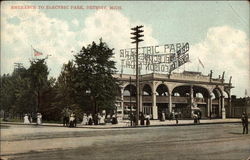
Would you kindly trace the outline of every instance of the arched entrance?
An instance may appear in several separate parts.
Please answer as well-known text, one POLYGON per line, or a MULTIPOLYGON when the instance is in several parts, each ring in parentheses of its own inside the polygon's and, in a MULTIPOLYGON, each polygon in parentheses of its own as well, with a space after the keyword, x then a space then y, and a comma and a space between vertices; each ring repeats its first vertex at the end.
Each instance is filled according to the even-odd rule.
POLYGON ((124 114, 124 118, 128 118, 129 115, 131 111, 134 112, 136 112, 136 86, 132 84, 128 84, 124 89, 123 94, 124 98, 123 103, 124 110, 123 108, 124 114))
POLYGON ((197 109, 201 111, 201 115, 203 119, 204 118, 208 116, 208 104, 209 92, 205 87, 193 85, 182 85, 174 88, 171 95, 172 95, 172 109, 174 112, 178 112, 180 114, 181 118, 190 118, 191 116, 191 112, 195 109, 190 107, 194 104, 195 104, 197 109))
POLYGON ((165 114, 169 112, 169 92, 168 88, 165 84, 161 84, 157 86, 156 91, 156 103, 158 110, 158 117, 161 117, 162 113, 166 113, 165 114))
POLYGON ((152 115, 152 90, 149 84, 145 84, 143 87, 142 92, 143 99, 142 106, 142 111, 145 115, 146 114, 152 115))

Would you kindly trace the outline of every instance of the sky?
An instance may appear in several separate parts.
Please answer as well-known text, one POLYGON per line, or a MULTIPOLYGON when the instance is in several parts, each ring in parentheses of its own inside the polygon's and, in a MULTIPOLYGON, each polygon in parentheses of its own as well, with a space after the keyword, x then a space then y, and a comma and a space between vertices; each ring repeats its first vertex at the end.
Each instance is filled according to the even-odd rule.
MULTIPOLYGON (((27 2, 1 1, 1 75, 7 73, 12 73, 14 67, 14 63, 23 63, 24 67, 29 67, 29 60, 34 59, 32 47, 44 54, 38 58, 43 58, 49 55, 47 62, 50 72, 50 76, 57 77, 60 73, 63 64, 74 58, 74 54, 78 53, 82 47, 100 39, 107 43, 110 48, 114 48, 116 65, 119 74, 121 71, 120 49, 133 48, 130 38, 131 28, 137 25, 143 25, 144 34, 143 41, 139 46, 150 46, 181 43, 189 42, 190 48, 189 53, 190 61, 176 70, 174 72, 182 72, 183 70, 203 72, 201 74, 208 75, 213 69, 213 78, 218 78, 225 70, 225 80, 227 83, 232 75, 232 83, 235 88, 231 92, 239 97, 244 97, 246 88, 248 96, 250 95, 250 70, 249 41, 250 37, 249 26, 249 1, 243 1, 159 1, 155 2, 151 1, 99 1, 95 2, 91 1, 75 1, 71 2, 55 1, 31 1, 27 2), (198 58, 202 62, 204 68, 199 64, 198 58), (59 6, 65 9, 57 8, 59 6)), ((134 69, 129 69, 123 68, 123 73, 135 73, 134 69)), ((141 73, 149 73, 147 70, 141 73)))

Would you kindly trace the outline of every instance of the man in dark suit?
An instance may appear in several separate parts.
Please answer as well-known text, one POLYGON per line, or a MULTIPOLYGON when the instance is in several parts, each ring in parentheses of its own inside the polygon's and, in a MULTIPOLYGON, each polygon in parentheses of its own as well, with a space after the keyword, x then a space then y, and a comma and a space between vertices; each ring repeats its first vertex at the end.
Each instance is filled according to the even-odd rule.
POLYGON ((244 112, 243 112, 241 120, 242 120, 243 129, 243 133, 241 134, 246 134, 244 133, 248 134, 248 115, 244 112))

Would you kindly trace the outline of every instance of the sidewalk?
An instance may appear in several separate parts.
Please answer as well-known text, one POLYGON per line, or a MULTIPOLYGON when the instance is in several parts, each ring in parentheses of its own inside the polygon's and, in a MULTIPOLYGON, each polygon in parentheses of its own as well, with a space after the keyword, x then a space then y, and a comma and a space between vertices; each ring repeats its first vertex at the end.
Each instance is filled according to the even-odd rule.
MULTIPOLYGON (((200 124, 194 124, 193 120, 179 120, 178 126, 191 125, 196 125, 213 124, 232 123, 241 123, 241 120, 239 119, 201 119, 200 122, 200 124)), ((100 129, 119 128, 136 128, 130 126, 130 121, 128 120, 122 120, 117 123, 119 124, 111 124, 109 123, 105 125, 85 125, 77 124, 77 128, 87 128, 100 129)), ((147 125, 141 126, 139 125, 135 127, 148 127, 165 126, 177 126, 176 121, 174 120, 169 121, 169 120, 162 121, 156 120, 150 120, 150 126, 145 126, 147 125)), ((1 124, 5 124, 22 125, 36 125, 35 123, 29 124, 24 124, 20 122, 1 122, 1 124)), ((62 124, 50 123, 43 123, 42 126, 59 127, 63 127, 63 125, 62 124)))

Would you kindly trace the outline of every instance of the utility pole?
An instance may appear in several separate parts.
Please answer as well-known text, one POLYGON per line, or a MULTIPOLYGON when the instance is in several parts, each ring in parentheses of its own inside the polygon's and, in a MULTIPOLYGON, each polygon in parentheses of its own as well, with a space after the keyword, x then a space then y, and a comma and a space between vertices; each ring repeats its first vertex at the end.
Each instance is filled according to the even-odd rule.
POLYGON ((140 34, 141 33, 144 31, 140 29, 144 26, 140 25, 142 26, 137 26, 133 28, 130 29, 134 32, 130 33, 134 36, 130 38, 134 40, 135 41, 131 42, 136 44, 136 89, 137 87, 136 96, 136 102, 137 106, 136 111, 136 125, 138 125, 139 115, 140 109, 139 94, 140 90, 139 81, 139 75, 138 58, 138 46, 139 42, 142 42, 143 40, 139 38, 145 36, 140 34))

